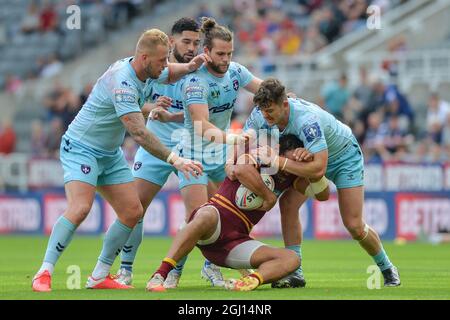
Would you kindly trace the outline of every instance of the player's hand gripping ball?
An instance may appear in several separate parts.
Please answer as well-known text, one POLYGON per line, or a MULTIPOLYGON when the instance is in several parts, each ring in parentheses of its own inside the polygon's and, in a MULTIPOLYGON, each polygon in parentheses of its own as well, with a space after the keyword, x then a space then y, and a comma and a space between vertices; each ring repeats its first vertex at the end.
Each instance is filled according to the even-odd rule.
MULTIPOLYGON (((256 194, 248 189, 248 188, 241 184, 236 193, 235 202, 238 207, 243 210, 254 210, 262 206, 264 200, 256 194)), ((275 184, 273 179, 270 175, 266 174, 261 174, 261 177, 268 188, 272 191, 274 190, 275 184)))

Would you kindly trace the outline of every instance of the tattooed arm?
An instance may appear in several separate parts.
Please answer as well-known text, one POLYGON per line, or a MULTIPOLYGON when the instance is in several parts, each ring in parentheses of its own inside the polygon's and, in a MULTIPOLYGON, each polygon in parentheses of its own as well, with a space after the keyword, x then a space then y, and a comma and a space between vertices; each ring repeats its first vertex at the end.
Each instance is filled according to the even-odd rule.
POLYGON ((130 134, 134 140, 148 152, 161 160, 166 161, 171 151, 165 147, 155 135, 148 130, 145 126, 145 121, 142 113, 133 112, 124 115, 120 118, 126 129, 130 134))
POLYGON ((202 175, 203 169, 202 165, 199 162, 185 159, 175 154, 165 147, 156 136, 145 127, 144 118, 141 112, 132 112, 119 117, 127 130, 136 142, 148 152, 160 159, 171 164, 179 171, 183 173, 189 181, 189 174, 191 174, 195 177, 202 175))

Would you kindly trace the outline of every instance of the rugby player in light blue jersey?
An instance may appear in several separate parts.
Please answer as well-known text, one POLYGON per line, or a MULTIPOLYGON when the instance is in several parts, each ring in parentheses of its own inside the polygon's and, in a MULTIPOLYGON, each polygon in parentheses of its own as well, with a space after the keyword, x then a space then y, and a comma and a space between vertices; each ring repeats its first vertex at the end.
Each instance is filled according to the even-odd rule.
MULTIPOLYGON (((243 87, 254 94, 262 81, 250 73, 244 66, 231 61, 233 50, 233 34, 225 27, 218 25, 213 18, 203 18, 201 30, 204 35, 203 50, 211 60, 194 73, 187 75, 183 85, 185 126, 187 130, 182 139, 181 148, 182 155, 187 158, 195 159, 202 162, 205 174, 201 177, 192 177, 188 180, 180 174, 180 189, 187 211, 186 222, 194 210, 207 201, 214 194, 225 177, 226 144, 233 145, 241 144, 248 140, 248 136, 229 133, 225 132, 230 126, 230 120, 239 89, 243 87)), ((203 277, 216 286, 224 285, 223 277, 218 267, 206 261, 201 273, 203 277)), ((183 262, 181 260, 176 269, 182 269, 183 262)))
POLYGON ((130 234, 137 222, 142 218, 143 212, 132 174, 120 147, 124 139, 125 131, 129 132, 136 142, 149 152, 171 164, 180 172, 196 176, 202 173, 202 164, 180 157, 168 149, 146 128, 141 109, 145 101, 144 88, 158 82, 175 82, 186 74, 195 70, 209 58, 201 54, 187 64, 168 64, 169 39, 166 34, 157 29, 151 29, 142 34, 137 44, 134 57, 123 59, 116 62, 98 79, 87 101, 62 138, 60 156, 64 172, 65 187, 68 203, 67 209, 54 225, 49 241, 43 264, 33 280, 32 287, 34 291, 51 291, 51 277, 57 260, 69 244, 76 229, 88 215, 93 203, 96 190, 109 202, 119 217, 108 230, 105 236, 102 250, 96 266, 85 287, 95 289, 125 289, 131 287, 118 283, 109 273, 111 266, 128 239, 130 234))
MULTIPOLYGON (((282 157, 271 157, 266 155, 272 153, 268 146, 262 147, 256 155, 267 164, 271 162, 275 167, 293 174, 318 181, 309 185, 316 194, 328 185, 326 178, 334 182, 336 186, 340 211, 343 223, 351 235, 367 252, 373 259, 383 274, 385 286, 400 286, 400 279, 397 269, 390 261, 375 230, 368 226, 363 219, 364 187, 364 162, 362 152, 359 145, 350 128, 339 121, 332 115, 316 105, 301 99, 293 99, 287 98, 284 86, 277 79, 267 79, 261 85, 254 98, 255 107, 247 121, 244 130, 255 130, 266 129, 274 134, 284 135, 293 134, 301 140, 308 151, 314 154, 312 161, 302 161, 303 153, 295 154, 298 162, 282 157)), ((299 227, 298 209, 308 198, 291 189, 283 195, 279 202, 282 214, 283 234, 286 245, 294 250, 300 248, 301 232, 299 227), (286 243, 297 240, 297 243, 286 243)), ((289 287, 298 286, 304 280, 300 274, 293 274, 273 284, 273 287, 289 287)), ((299 256, 301 251, 297 250, 299 256)))
MULTIPOLYGON (((149 131, 153 132, 166 147, 177 153, 176 146, 179 142, 184 126, 183 100, 181 87, 183 83, 183 78, 172 84, 156 84, 150 87, 145 97, 150 101, 150 108, 145 107, 152 114, 146 124, 149 131)), ((155 196, 166 182, 170 174, 177 171, 173 166, 149 153, 144 148, 140 147, 137 152, 134 161, 133 172, 140 200, 144 210, 144 214, 155 196)), ((197 55, 200 44, 200 34, 199 25, 193 18, 181 18, 173 24, 170 37, 171 47, 171 52, 169 56, 169 62, 176 63, 188 63, 197 55)), ((117 275, 117 280, 123 284, 132 285, 132 267, 139 247, 142 241, 144 231, 142 218, 135 227, 121 253, 121 265, 117 275)), ((167 279, 165 286, 169 288, 177 287, 179 276, 175 271, 167 279)))

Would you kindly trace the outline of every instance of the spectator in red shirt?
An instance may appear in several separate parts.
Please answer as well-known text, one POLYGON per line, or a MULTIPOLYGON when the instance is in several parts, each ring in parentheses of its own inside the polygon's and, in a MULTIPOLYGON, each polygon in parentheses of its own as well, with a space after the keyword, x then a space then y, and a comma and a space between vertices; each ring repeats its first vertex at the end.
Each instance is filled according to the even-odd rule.
POLYGON ((53 5, 51 4, 47 4, 41 12, 40 15, 40 27, 41 31, 45 32, 48 31, 52 31, 56 29, 57 25, 57 19, 58 17, 53 5))
POLYGON ((0 128, 0 154, 8 154, 12 153, 15 149, 16 141, 16 135, 11 122, 9 119, 5 119, 2 124, 0 128))

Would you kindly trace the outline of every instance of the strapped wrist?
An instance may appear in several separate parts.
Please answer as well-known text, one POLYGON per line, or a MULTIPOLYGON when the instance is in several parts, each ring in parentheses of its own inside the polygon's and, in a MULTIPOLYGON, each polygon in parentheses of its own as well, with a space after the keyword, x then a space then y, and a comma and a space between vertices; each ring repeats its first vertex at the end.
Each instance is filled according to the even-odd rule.
POLYGON ((168 157, 167 156, 166 162, 172 165, 174 164, 179 157, 173 152, 171 152, 168 157))
POLYGON ((328 179, 324 176, 322 176, 322 177, 319 181, 310 183, 311 188, 314 193, 314 194, 318 194, 324 191, 328 186, 328 179))

